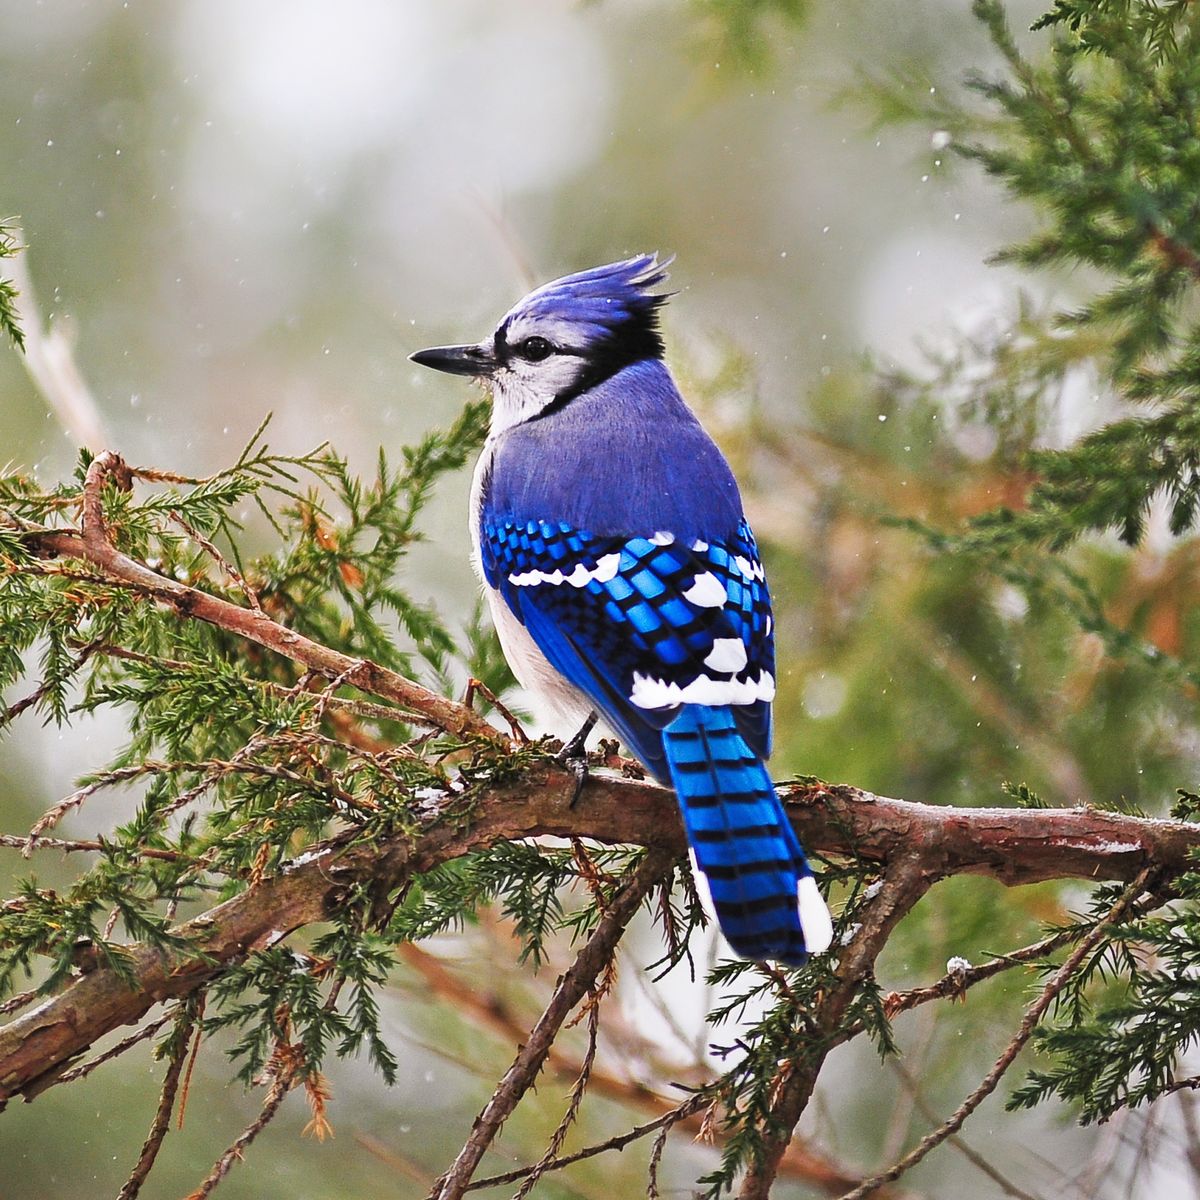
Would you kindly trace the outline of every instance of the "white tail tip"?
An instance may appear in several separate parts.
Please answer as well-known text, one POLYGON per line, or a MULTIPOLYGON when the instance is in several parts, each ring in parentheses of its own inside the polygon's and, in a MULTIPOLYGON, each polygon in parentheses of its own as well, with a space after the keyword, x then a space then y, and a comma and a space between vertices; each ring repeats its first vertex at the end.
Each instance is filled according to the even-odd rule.
POLYGON ((797 888, 798 914, 807 950, 811 953, 820 953, 828 949, 833 940, 833 925, 831 915, 812 875, 807 875, 799 880, 797 888))

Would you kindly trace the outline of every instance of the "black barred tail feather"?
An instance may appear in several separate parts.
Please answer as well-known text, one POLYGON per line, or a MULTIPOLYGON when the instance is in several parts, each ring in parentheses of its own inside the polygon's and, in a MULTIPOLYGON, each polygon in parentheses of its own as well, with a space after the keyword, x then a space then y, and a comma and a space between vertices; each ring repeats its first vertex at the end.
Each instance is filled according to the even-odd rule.
POLYGON ((770 959, 800 966, 809 954, 827 949, 832 937, 831 920, 805 857, 762 761, 754 754, 738 730, 731 708, 686 704, 663 733, 664 750, 697 864, 707 881, 722 932, 738 955, 757 960, 770 959))

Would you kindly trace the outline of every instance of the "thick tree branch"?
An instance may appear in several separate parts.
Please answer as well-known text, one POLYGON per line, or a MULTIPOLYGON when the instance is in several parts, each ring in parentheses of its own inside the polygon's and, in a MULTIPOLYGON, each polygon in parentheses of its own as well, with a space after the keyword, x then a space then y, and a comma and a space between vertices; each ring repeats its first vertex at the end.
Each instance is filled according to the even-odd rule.
MULTIPOLYGON (((575 776, 551 767, 482 790, 473 822, 466 826, 459 818, 431 825, 416 840, 400 836, 371 846, 333 842, 306 853, 293 867, 178 928, 195 947, 198 956, 172 961, 160 950, 138 944, 130 948, 131 988, 107 968, 97 968, 73 981, 63 992, 0 1028, 0 1101, 27 1091, 35 1080, 68 1061, 109 1032, 141 1018, 157 1001, 190 993, 230 965, 300 927, 326 919, 355 883, 392 891, 410 877, 449 859, 502 841, 544 835, 588 837, 605 843, 657 846, 682 854, 684 838, 673 793, 652 784, 593 773, 577 806, 570 806, 575 776)), ((819 854, 845 854, 884 864, 900 855, 918 854, 922 875, 929 880, 964 872, 987 875, 1012 885, 1068 876, 1093 880, 1130 880, 1149 863, 1169 876, 1186 868, 1189 851, 1200 847, 1200 826, 1089 810, 1019 810, 943 808, 881 797, 854 788, 809 784, 780 790, 791 800, 790 814, 803 842, 819 854)))

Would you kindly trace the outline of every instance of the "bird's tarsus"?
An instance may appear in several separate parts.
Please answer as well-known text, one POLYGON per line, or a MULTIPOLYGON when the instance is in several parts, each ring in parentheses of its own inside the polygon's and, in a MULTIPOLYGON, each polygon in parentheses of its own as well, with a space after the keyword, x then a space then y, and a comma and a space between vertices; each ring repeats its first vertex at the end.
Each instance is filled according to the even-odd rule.
POLYGON ((586 741, 597 720, 597 714, 593 710, 573 737, 555 754, 555 761, 570 770, 575 777, 575 784, 569 805, 572 809, 578 801, 589 773, 586 748, 586 741))

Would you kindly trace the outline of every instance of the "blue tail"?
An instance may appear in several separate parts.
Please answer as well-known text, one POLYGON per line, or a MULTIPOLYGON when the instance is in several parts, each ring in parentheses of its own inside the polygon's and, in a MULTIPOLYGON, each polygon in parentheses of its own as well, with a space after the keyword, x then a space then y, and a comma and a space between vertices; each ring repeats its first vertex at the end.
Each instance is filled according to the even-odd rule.
POLYGON ((740 735, 731 709, 686 704, 663 733, 664 750, 690 842, 710 889, 721 930, 737 954, 754 960, 771 959, 794 965, 802 965, 808 954, 827 948, 831 933, 828 914, 798 840, 784 812, 765 767, 740 735))

